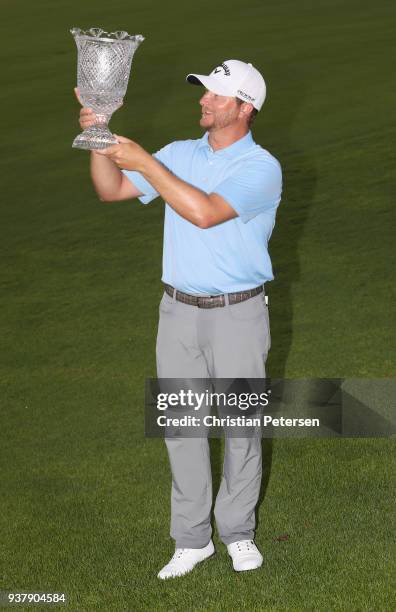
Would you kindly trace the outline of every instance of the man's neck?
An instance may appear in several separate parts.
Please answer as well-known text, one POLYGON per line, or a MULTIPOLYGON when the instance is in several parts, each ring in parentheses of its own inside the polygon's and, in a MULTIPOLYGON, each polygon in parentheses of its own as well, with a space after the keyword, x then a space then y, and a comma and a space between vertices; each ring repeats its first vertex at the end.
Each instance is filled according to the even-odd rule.
POLYGON ((208 142, 211 147, 215 151, 225 148, 231 145, 245 136, 250 130, 244 125, 239 127, 231 126, 210 130, 208 136, 208 142))

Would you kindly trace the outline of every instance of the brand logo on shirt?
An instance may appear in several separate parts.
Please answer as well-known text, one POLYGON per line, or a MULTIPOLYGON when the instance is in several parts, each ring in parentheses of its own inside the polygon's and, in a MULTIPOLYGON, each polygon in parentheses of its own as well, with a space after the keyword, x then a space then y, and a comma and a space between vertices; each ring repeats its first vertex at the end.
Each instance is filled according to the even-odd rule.
POLYGON ((224 63, 215 68, 214 73, 215 74, 216 74, 222 71, 223 69, 225 76, 230 76, 230 70, 228 66, 224 63))
POLYGON ((255 98, 249 95, 241 90, 238 90, 237 93, 245 99, 251 101, 251 102, 255 101, 255 98))

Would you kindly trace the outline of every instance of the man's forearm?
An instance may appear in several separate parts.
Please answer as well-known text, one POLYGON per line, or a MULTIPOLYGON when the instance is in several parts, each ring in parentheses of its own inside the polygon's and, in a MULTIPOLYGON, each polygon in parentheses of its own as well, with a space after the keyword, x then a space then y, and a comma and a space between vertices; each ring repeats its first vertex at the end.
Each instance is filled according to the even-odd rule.
POLYGON ((200 227, 206 227, 208 212, 211 206, 210 200, 207 194, 201 190, 180 179, 167 170, 163 165, 151 156, 146 158, 141 171, 142 174, 168 204, 180 215, 191 222, 200 227))
POLYGON ((98 155, 93 151, 91 151, 90 166, 91 177, 95 190, 100 198, 107 201, 111 200, 115 195, 119 193, 122 181, 122 172, 111 159, 98 155))
MULTIPOLYGON (((208 228, 236 217, 237 213, 231 205, 217 193, 208 194, 175 176, 158 161, 138 144, 117 134, 118 144, 97 152, 98 156, 108 158, 114 162, 118 168, 139 172, 154 188, 173 209, 182 217, 201 228, 208 228)), ((122 191, 126 198, 142 195, 135 187, 133 189, 125 187, 122 191)), ((107 188, 105 183, 106 179, 100 176, 100 185, 97 190, 100 195, 107 188)), ((117 176, 112 174, 113 188, 116 188, 117 176)), ((122 175, 125 184, 131 185, 130 181, 122 175)))

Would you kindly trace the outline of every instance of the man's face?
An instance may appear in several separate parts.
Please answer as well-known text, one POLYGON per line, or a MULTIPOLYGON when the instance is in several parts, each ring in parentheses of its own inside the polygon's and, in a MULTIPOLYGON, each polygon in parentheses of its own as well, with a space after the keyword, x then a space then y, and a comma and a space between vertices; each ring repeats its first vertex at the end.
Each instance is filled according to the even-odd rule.
POLYGON ((240 109, 235 97, 231 97, 218 95, 210 91, 207 90, 200 100, 202 115, 200 121, 200 126, 209 130, 213 130, 226 127, 237 121, 239 115, 240 109))

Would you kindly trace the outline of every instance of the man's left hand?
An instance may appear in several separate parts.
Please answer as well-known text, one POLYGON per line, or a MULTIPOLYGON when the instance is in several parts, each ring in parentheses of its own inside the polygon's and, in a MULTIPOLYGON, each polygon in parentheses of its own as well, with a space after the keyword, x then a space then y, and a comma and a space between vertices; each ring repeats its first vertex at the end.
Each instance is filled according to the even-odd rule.
POLYGON ((122 136, 114 134, 114 135, 120 143, 104 149, 95 150, 95 153, 105 156, 111 159, 119 168, 128 170, 143 171, 145 162, 149 157, 151 160, 151 155, 135 142, 122 136))

